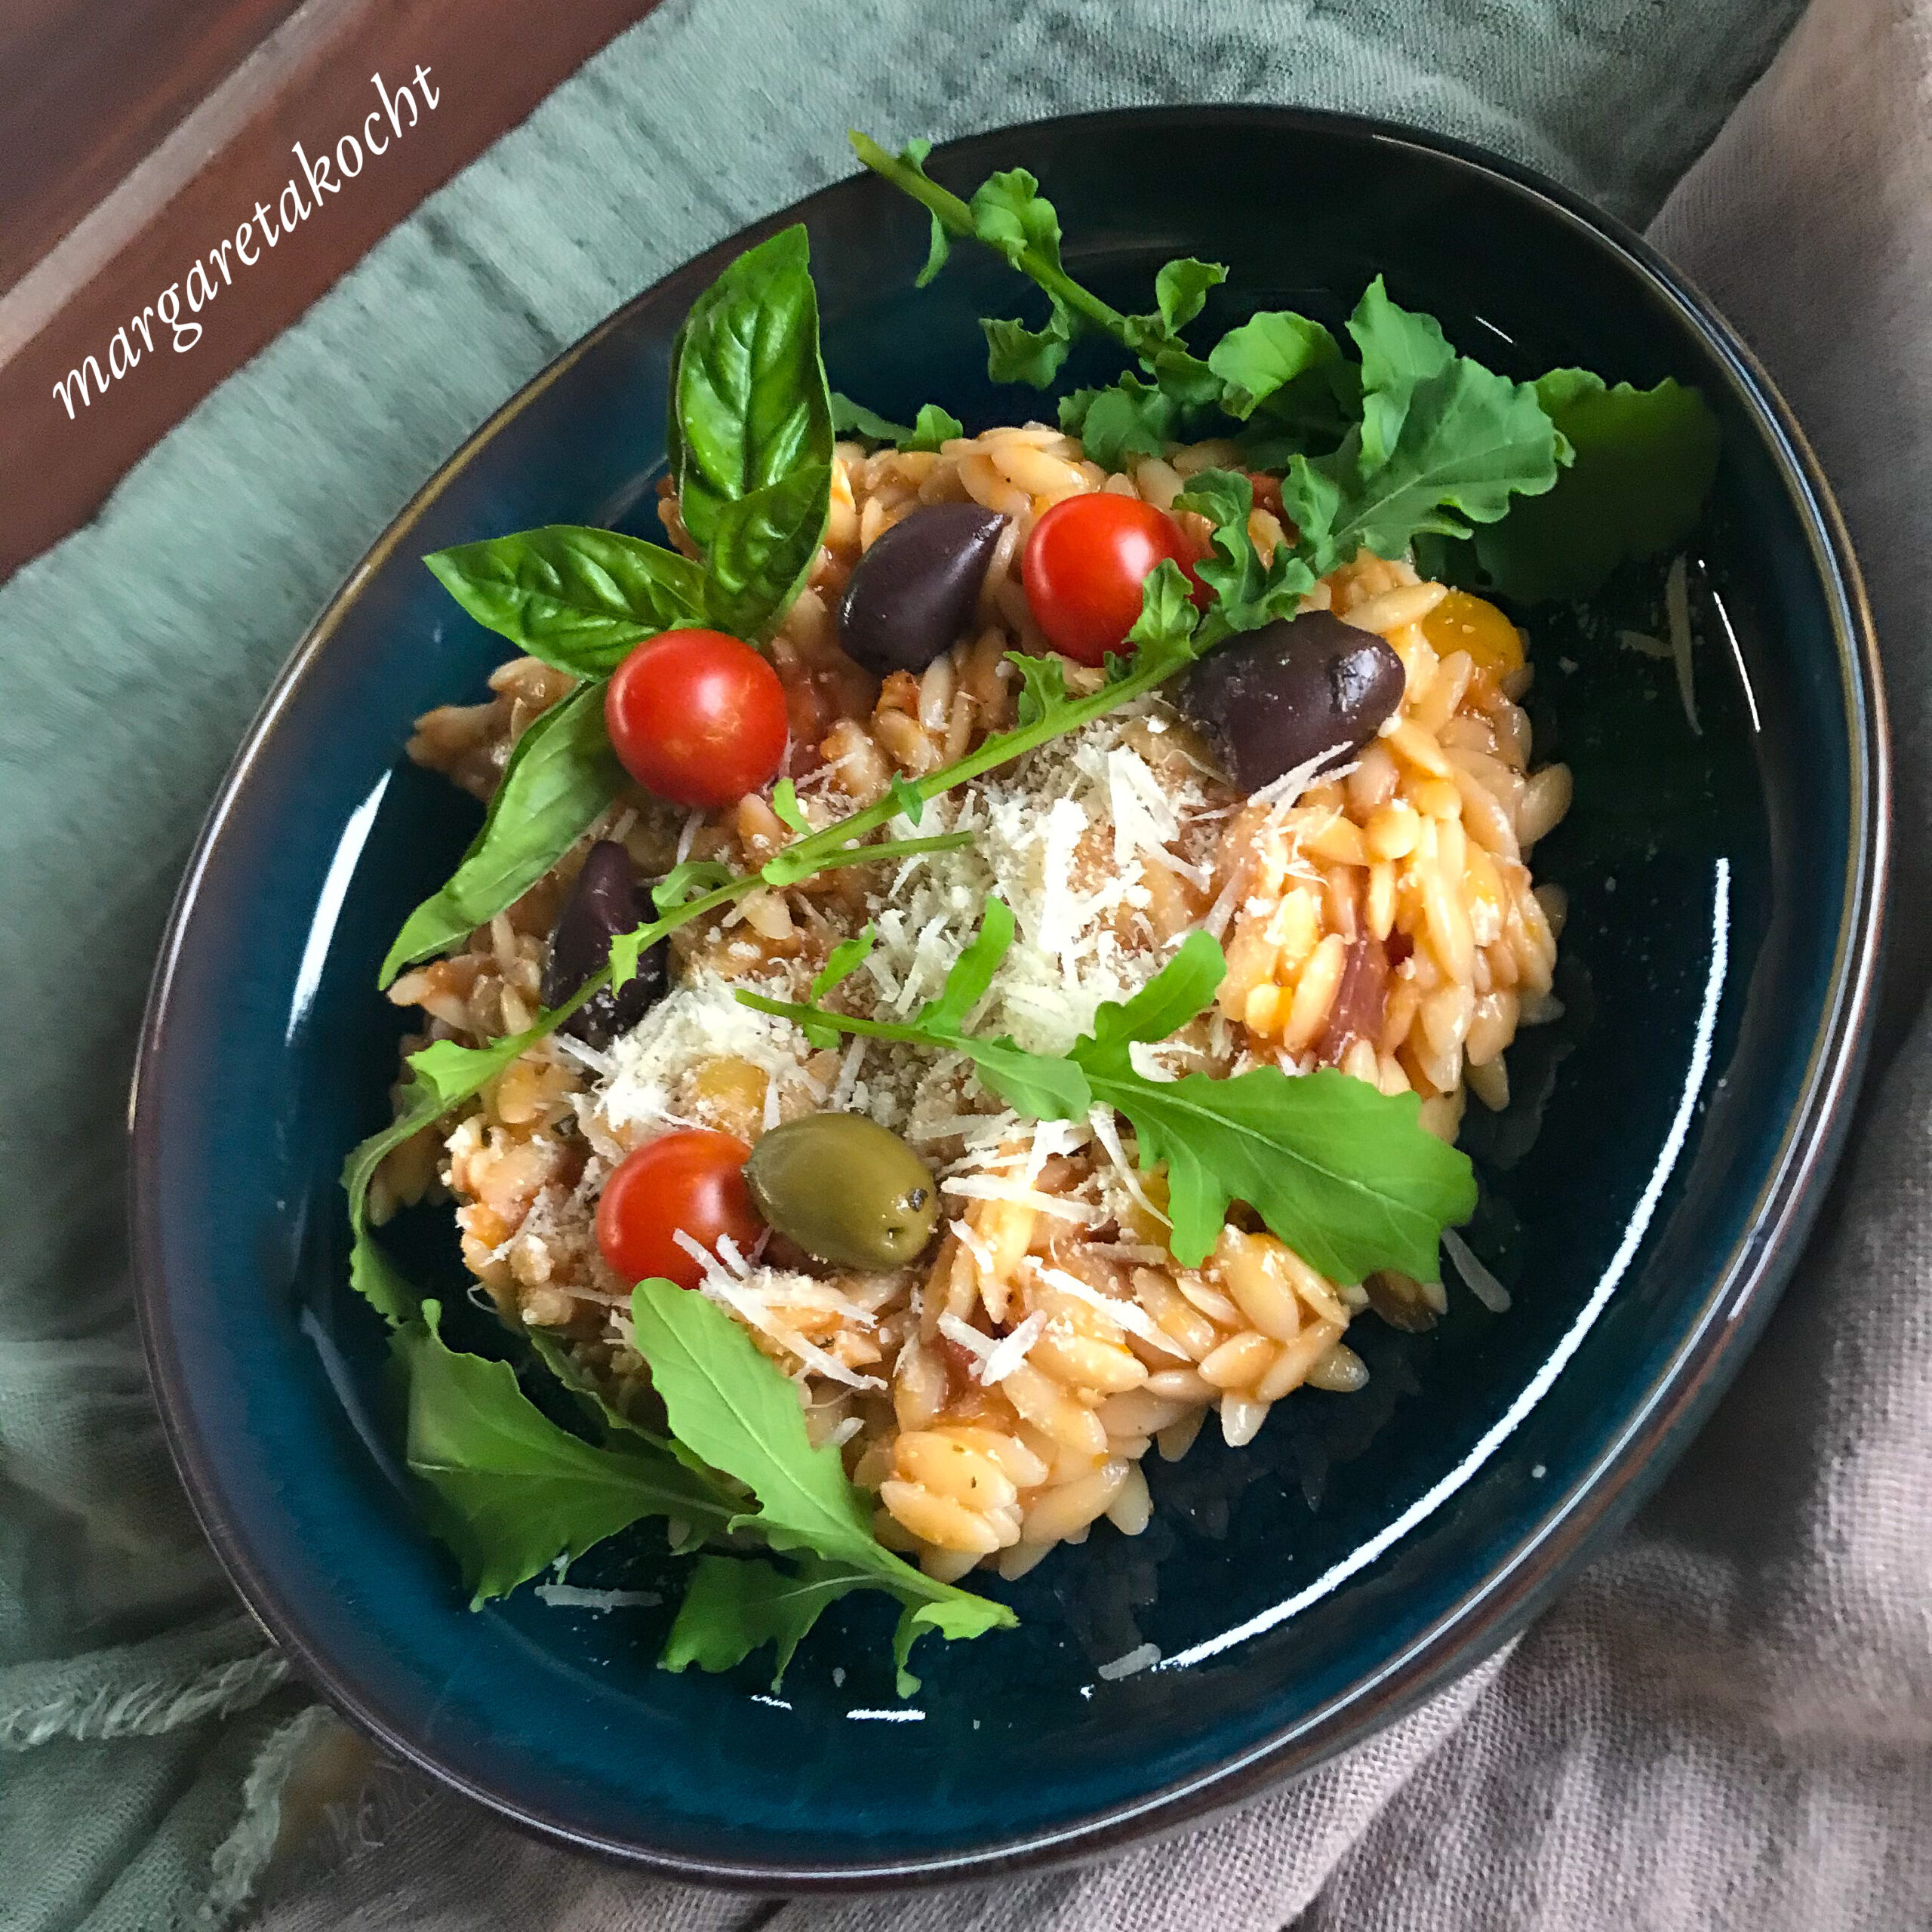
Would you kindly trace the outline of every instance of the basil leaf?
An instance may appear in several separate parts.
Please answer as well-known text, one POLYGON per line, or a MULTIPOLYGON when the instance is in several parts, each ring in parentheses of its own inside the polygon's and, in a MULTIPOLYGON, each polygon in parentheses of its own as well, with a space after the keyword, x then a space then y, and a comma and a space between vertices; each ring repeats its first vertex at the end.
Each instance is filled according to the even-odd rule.
POLYGON ((640 1438, 620 1448, 592 1447, 556 1426, 524 1395, 509 1364, 454 1351, 441 1339, 439 1304, 424 1302, 420 1320, 400 1328, 390 1344, 408 1383, 405 1462, 424 1487, 432 1527, 459 1558, 476 1608, 546 1569, 561 1555, 574 1558, 648 1515, 675 1516, 721 1533, 731 1513, 712 1484, 640 1438))
MULTIPOLYGON (((916 1614, 926 1606, 946 1605, 945 1635, 962 1637, 1017 1624, 1011 1610, 928 1577, 879 1545, 871 1534, 869 1504, 847 1479, 836 1448, 811 1444, 795 1392, 781 1370, 758 1351, 743 1327, 704 1298, 659 1278, 639 1282, 632 1299, 636 1346, 648 1361, 676 1438, 709 1466, 749 1486, 758 1508, 734 1519, 734 1526, 755 1527, 777 1549, 805 1551, 857 1571, 867 1586, 889 1592, 906 1606, 900 1634, 905 1646, 933 1619, 916 1614)), ((917 1685, 905 1672, 900 1652, 902 1694, 917 1685)))
POLYGON ((720 507, 712 525, 705 589, 707 614, 715 627, 754 641, 761 641, 776 630, 817 559, 829 518, 831 472, 828 465, 817 464, 792 471, 777 481, 720 507))
POLYGON ((410 914, 382 964, 377 984, 386 988, 404 968, 439 952, 508 906, 539 880, 608 806, 625 777, 605 731, 602 683, 582 685, 534 720, 514 747, 481 829, 449 881, 410 914))
POLYGON ((1504 520, 1476 533, 1475 555, 1495 589, 1523 601, 1589 596, 1621 562, 1666 549, 1687 537, 1697 522, 1717 469, 1722 434, 1717 419, 1697 390, 1668 378, 1647 392, 1623 384, 1607 387, 1601 378, 1581 370, 1558 370, 1539 380, 1535 391, 1545 412, 1575 451, 1575 461, 1546 496, 1518 503, 1504 520))
POLYGON ((445 549, 424 558, 427 565, 472 618, 546 663, 586 678, 608 675, 639 640, 674 626, 703 621, 703 573, 699 566, 674 551, 615 531, 557 525, 445 549))
POLYGON ((834 438, 829 396, 820 355, 817 312, 805 229, 796 224, 737 258, 691 307, 677 362, 670 412, 678 424, 678 500, 686 529, 707 554, 725 506, 780 483, 797 470, 829 466, 834 438))
POLYGON ((824 1610, 839 1597, 865 1585, 865 1577, 851 1568, 806 1556, 789 1574, 765 1560, 700 1555, 658 1663, 660 1668, 678 1672, 693 1664, 712 1673, 728 1670, 768 1642, 775 1644, 777 1654, 771 1689, 776 1692, 800 1642, 824 1610))

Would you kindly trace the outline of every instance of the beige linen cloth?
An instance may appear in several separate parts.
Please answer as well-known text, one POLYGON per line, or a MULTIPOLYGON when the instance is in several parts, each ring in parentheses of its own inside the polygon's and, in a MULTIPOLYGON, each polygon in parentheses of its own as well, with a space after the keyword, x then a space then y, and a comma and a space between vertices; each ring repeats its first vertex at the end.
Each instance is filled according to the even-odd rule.
POLYGON ((1887 663, 1900 780, 1890 1014, 1835 1197, 1782 1308, 1715 1419, 1635 1526, 1513 1647, 1402 1722, 1303 1781, 1189 1835, 1078 1872, 896 1899, 781 1903, 683 1890, 537 1844, 457 1799, 399 1777, 368 1800, 346 1847, 285 1878, 258 1923, 268 1932, 408 1927, 413 1932, 1226 1932, 1718 1927, 1795 1932, 1932 1927, 1932 1015, 1924 1014, 1932 604, 1932 0, 1817 0, 1769 70, 1663 209, 1652 235, 1749 337, 1814 438, 1862 552, 1887 663))

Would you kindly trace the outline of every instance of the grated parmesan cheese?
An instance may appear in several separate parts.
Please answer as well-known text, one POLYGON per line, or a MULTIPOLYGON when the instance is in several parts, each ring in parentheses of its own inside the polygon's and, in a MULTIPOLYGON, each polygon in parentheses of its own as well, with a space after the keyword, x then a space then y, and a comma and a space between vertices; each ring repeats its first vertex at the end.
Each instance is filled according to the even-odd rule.
POLYGON ((990 1386, 1003 1380, 1024 1363, 1028 1352, 1047 1326, 1047 1316, 1037 1311, 1025 1318, 1011 1333, 1000 1340, 983 1360, 979 1371, 979 1378, 983 1385, 990 1386))
POLYGON ((1066 1195, 1048 1195, 1033 1189, 986 1176, 943 1178, 940 1183, 942 1191, 964 1198, 1007 1201, 1033 1208, 1035 1211, 1090 1226, 1100 1218, 1100 1210, 1066 1195))
POLYGON ((598 1108, 611 1129, 691 1124, 679 1115, 674 1103, 686 1074, 703 1061, 720 1056, 735 1056, 759 1068, 770 1079, 798 1072, 802 1040, 791 1023, 741 1004, 734 997, 734 987, 742 983, 760 991, 771 990, 757 982, 728 982, 709 972, 699 972, 675 987, 654 1006, 635 1028, 614 1043, 607 1053, 612 1071, 600 1091, 598 1108))
POLYGON ((1185 1351, 1171 1339, 1138 1303, 1106 1295, 1064 1269, 1041 1265, 1029 1257, 1029 1262, 1042 1281, 1103 1312, 1120 1328, 1177 1359, 1187 1360, 1185 1351))

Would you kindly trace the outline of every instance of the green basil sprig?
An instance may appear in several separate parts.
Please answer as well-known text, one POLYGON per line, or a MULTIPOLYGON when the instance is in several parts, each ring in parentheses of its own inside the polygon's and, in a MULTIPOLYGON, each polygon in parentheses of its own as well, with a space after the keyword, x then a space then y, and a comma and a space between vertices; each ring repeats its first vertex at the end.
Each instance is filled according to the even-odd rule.
POLYGON ((478 833, 448 881, 410 914, 382 964, 377 983, 386 988, 404 968, 441 952, 509 905, 537 883, 608 806, 623 776, 605 731, 602 682, 580 686, 534 720, 515 744, 478 833))
POLYGON ((677 344, 671 378, 670 414, 676 423, 675 474, 684 525, 700 549, 707 547, 725 505, 774 485, 798 472, 830 465, 834 440, 830 397, 820 357, 816 294, 810 276, 807 232, 795 224, 737 258, 694 304, 677 344))
POLYGON ((638 642, 672 628, 706 625, 758 644, 776 632, 817 558, 829 517, 833 432, 804 229, 795 226, 737 258, 694 304, 675 353, 668 413, 685 527, 705 553, 703 563, 623 534, 586 527, 552 525, 435 552, 425 561, 470 615, 528 654, 590 682, 535 721, 518 743, 482 828, 451 879, 411 914, 385 960, 378 983, 386 986, 402 968, 444 950, 508 906, 553 866, 611 804, 624 778, 601 723, 603 683, 638 642))
POLYGON ((666 629, 703 623, 706 614, 706 572, 700 565, 660 545, 600 528, 554 525, 445 549, 426 557, 425 563, 471 616, 531 656, 574 675, 593 678, 608 676, 637 642, 666 629))

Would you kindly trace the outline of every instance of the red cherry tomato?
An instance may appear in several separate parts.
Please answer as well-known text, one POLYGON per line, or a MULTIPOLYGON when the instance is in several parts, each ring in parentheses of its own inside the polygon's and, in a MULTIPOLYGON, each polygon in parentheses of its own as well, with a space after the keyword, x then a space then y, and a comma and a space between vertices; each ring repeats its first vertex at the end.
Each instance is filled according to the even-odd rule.
POLYGON ((635 780, 662 798, 688 807, 721 808, 759 789, 777 773, 784 755, 789 725, 784 689, 772 667, 757 651, 737 638, 709 629, 677 629, 641 643, 623 660, 607 688, 605 711, 610 739, 620 761, 635 780))
POLYGON ((1163 559, 1172 559, 1192 577, 1195 552, 1174 518, 1154 506, 1123 495, 1100 492, 1066 497, 1041 515, 1028 540, 1023 559, 1023 582, 1032 614, 1055 649, 1084 664, 1098 666, 1109 652, 1117 652, 1141 612, 1143 582, 1163 559))
POLYGON ((720 1235, 728 1236, 743 1251, 752 1247, 764 1229, 741 1171, 751 1149, 734 1136, 703 1128, 672 1131, 632 1152, 611 1175, 598 1203, 595 1223, 598 1246, 605 1261, 624 1281, 633 1284, 648 1276, 663 1276, 688 1289, 697 1287, 702 1273, 699 1263, 672 1238, 680 1230, 705 1247, 714 1248, 720 1235))

